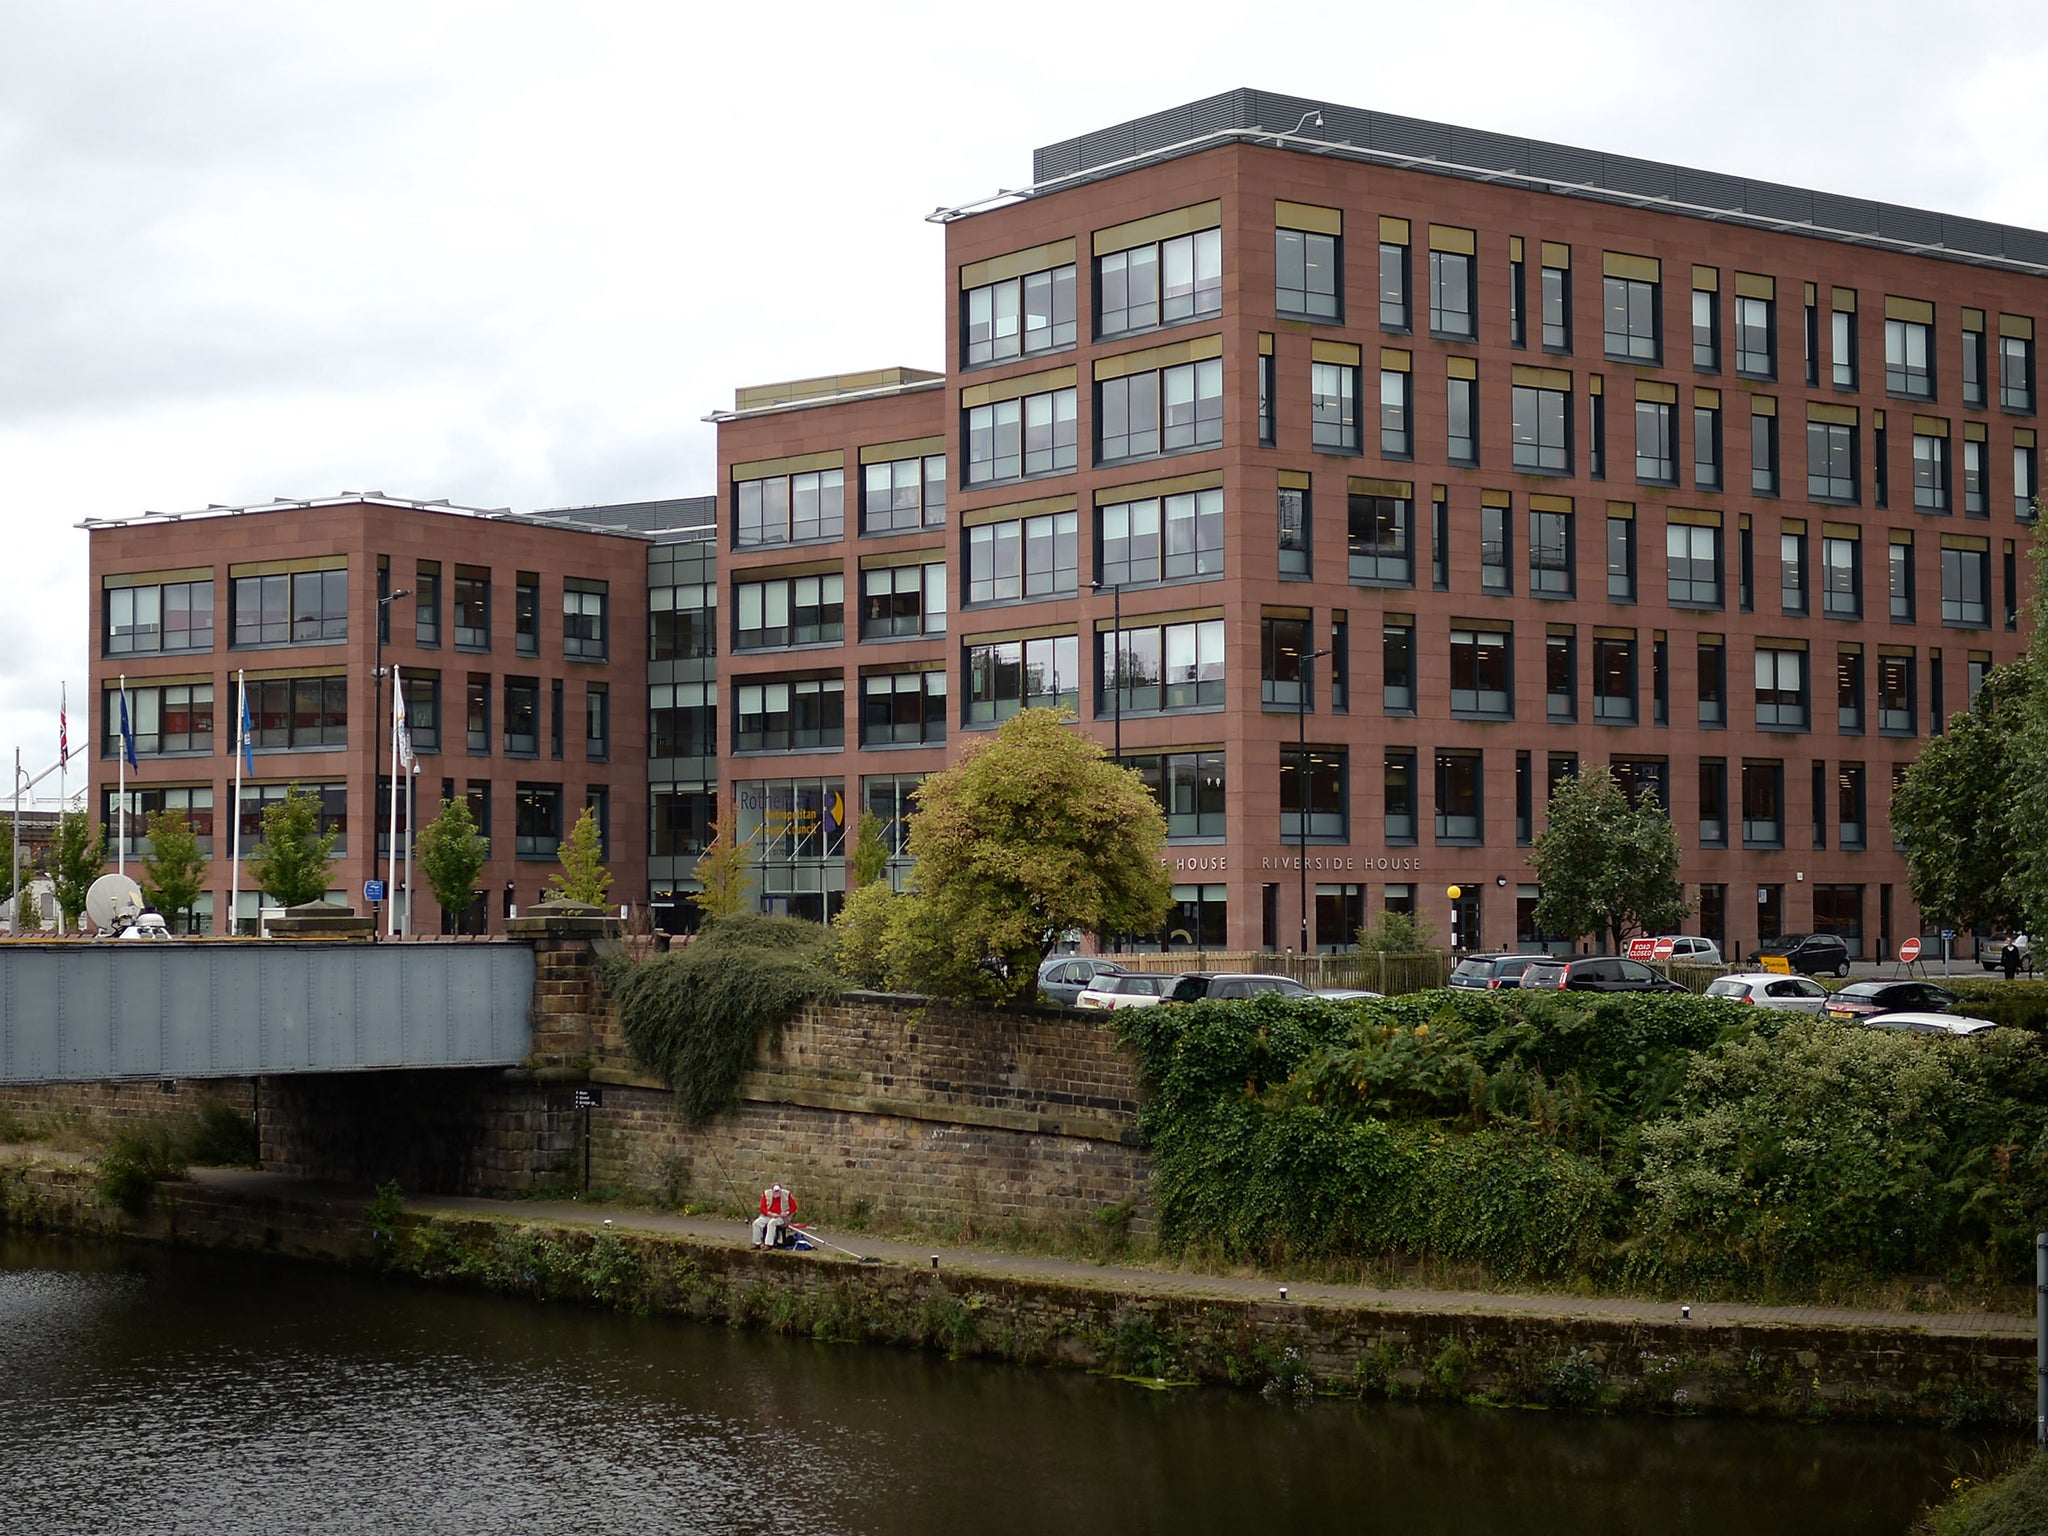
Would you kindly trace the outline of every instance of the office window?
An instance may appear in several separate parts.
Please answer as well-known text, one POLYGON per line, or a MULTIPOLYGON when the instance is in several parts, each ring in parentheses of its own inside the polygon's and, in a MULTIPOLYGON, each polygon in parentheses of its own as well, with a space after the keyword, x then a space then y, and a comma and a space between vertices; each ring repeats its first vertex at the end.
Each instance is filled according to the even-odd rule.
POLYGON ((1385 329, 1407 331, 1412 328, 1410 288, 1410 256, 1407 242, 1395 243, 1383 240, 1379 246, 1378 277, 1380 325, 1385 329))
POLYGON ((520 781, 516 784, 515 853, 519 858, 551 858, 556 857, 563 834, 562 789, 561 784, 520 781))
POLYGON ((1931 306, 1919 306, 1929 311, 1930 319, 1925 322, 1893 318, 1886 319, 1886 388, 1888 393, 1918 399, 1932 399, 1935 393, 1932 367, 1931 306))
POLYGON ((1637 595, 1636 527, 1633 516, 1617 515, 1610 510, 1605 527, 1607 593, 1611 601, 1635 602, 1637 595))
POLYGON ((1570 597, 1575 590, 1574 514, 1561 510, 1532 510, 1529 515, 1530 592, 1555 597, 1570 597))
POLYGON ((1695 287, 1692 293, 1693 361, 1696 369, 1717 372, 1720 366, 1718 311, 1718 292, 1695 287))
POLYGON ((441 568, 438 561, 422 561, 417 563, 413 599, 416 644, 437 649, 441 643, 441 568))
POLYGON ((1514 237, 1510 246, 1509 283, 1509 340, 1512 347, 1521 348, 1526 346, 1526 266, 1521 238, 1514 237))
POLYGON ((947 735, 947 677, 942 670, 863 675, 860 680, 860 743, 865 746, 944 743, 947 735))
POLYGON ((2002 579, 2004 628, 2009 632, 2017 629, 2018 595, 2016 541, 2008 539, 2003 541, 2002 558, 2002 579))
POLYGON ((1809 609, 1809 581, 1807 565, 1807 536, 1803 523, 1789 526, 1781 534, 1780 547, 1782 612, 1788 615, 1804 615, 1809 609))
POLYGON ((282 679, 251 679, 247 686, 254 746, 259 749, 316 750, 347 746, 348 680, 344 675, 282 679))
POLYGON ((1342 316, 1341 237, 1333 234, 1283 228, 1276 228, 1276 309, 1283 314, 1317 320, 1340 320, 1342 316))
POLYGON ((1947 440, 1945 436, 1915 431, 1913 436, 1914 500, 1916 510, 1927 513, 1946 514, 1950 509, 1947 440))
POLYGON ((1078 711, 1080 668, 1077 636, 1067 635, 966 646, 963 667, 967 695, 963 707, 963 722, 971 726, 997 723, 1028 707, 1064 708, 1078 711))
POLYGON ((1516 842, 1518 846, 1528 847, 1533 839, 1533 770, 1532 753, 1519 750, 1515 755, 1515 814, 1516 842))
POLYGON ((1411 375, 1409 371, 1383 368, 1380 375, 1380 451, 1383 456, 1407 458, 1413 456, 1411 375))
POLYGON ((1831 313, 1831 365, 1832 383, 1836 388, 1852 390, 1858 388, 1858 359, 1856 317, 1854 312, 1837 307, 1831 313))
POLYGON ((1348 837, 1348 755, 1344 749, 1312 746, 1305 751, 1286 745, 1280 753, 1280 833, 1283 840, 1307 838, 1322 840, 1342 840, 1348 837))
MULTIPOLYGON (((127 690, 130 732, 137 757, 173 754, 210 754, 214 746, 214 684, 206 682, 159 685, 131 684, 127 690)), ((123 747, 120 729, 120 689, 117 683, 103 686, 101 757, 110 760, 120 757, 123 747)), ((274 689, 284 704, 284 719, 289 723, 290 680, 248 684, 252 714, 274 689)), ((345 744, 346 708, 345 679, 331 679, 341 690, 341 737, 333 744, 345 744)), ((322 698, 323 679, 304 679, 317 707, 322 698)), ((277 741, 258 741, 261 746, 294 746, 288 738, 277 741)), ((316 730, 312 738, 297 745, 323 745, 316 730)))
POLYGON ((1992 661, 1989 653, 1973 652, 1968 657, 1966 675, 1966 704, 1972 710, 1979 709, 1980 695, 1992 666, 1992 661))
POLYGON ((1667 598, 1673 604, 1718 608, 1723 606, 1722 530, 1717 523, 1711 526, 1674 523, 1667 526, 1667 598))
POLYGON ((652 684, 649 689, 650 757, 656 759, 690 757, 715 757, 718 751, 717 692, 715 683, 652 684))
POLYGON ((944 526, 946 519, 946 463, 944 454, 932 454, 864 464, 862 471, 861 533, 884 534, 944 526))
POLYGON ((860 637, 865 640, 909 637, 945 633, 947 628, 945 566, 941 561, 863 570, 861 576, 860 637))
POLYGON ((1451 709, 1454 716, 1512 717, 1513 710, 1513 689, 1511 672, 1511 632, 1455 629, 1450 632, 1450 659, 1451 709))
POLYGON ((1513 590, 1511 560, 1511 509, 1505 504, 1498 505, 1488 502, 1481 509, 1481 543, 1482 589, 1488 592, 1508 593, 1513 590))
POLYGON ((535 678, 507 676, 504 682, 504 751, 507 756, 534 757, 539 756, 539 682, 535 678))
POLYGON ((1989 551, 1987 540, 1983 547, 1942 549, 1942 618, 1944 623, 1965 627, 1988 628, 1990 623, 1990 596, 1989 551))
POLYGON ((487 674, 469 673, 466 680, 465 708, 466 730, 466 749, 471 755, 488 756, 492 750, 491 707, 491 677, 487 674))
MULTIPOLYGON (((1098 633, 1096 717, 1106 718, 1117 712, 1116 689, 1121 686, 1121 711, 1126 714, 1208 708, 1222 704, 1225 684, 1223 626, 1221 619, 1158 625, 1143 625, 1098 633)), ((1299 652, 1295 656, 1297 684, 1299 677, 1299 652)))
POLYGON ((1633 636, 1602 635, 1596 632, 1592 649, 1592 691, 1594 719, 1604 723, 1634 723, 1638 714, 1637 697, 1638 691, 1636 642, 1633 636))
POLYGON ((1385 586, 1413 586, 1412 499, 1355 492, 1348 495, 1348 575, 1352 583, 1385 586))
POLYGON ((1862 850, 1866 845, 1866 819, 1867 811, 1866 770, 1862 763, 1843 762, 1837 765, 1836 780, 1836 808, 1839 845, 1844 850, 1862 850))
POLYGON ((1389 748, 1384 752, 1382 801, 1385 839, 1389 844, 1413 844, 1417 837, 1417 799, 1416 754, 1412 749, 1389 748))
POLYGON ((1077 461, 1077 390, 1068 386, 1026 395, 1020 398, 969 407, 964 412, 964 435, 967 446, 966 483, 971 486, 1075 469, 1077 461))
POLYGON ((1281 486, 1276 493, 1276 521, 1279 571, 1284 576, 1309 576, 1312 572, 1310 489, 1305 485, 1297 487, 1281 486))
POLYGON ((1854 424, 1809 420, 1807 427, 1808 463, 1808 494, 1811 499, 1853 503, 1857 498, 1857 428, 1854 424))
MULTIPOLYGON (((1589 394, 1588 415, 1588 449, 1587 472, 1595 480, 1605 479, 1606 414, 1604 394, 1597 387, 1589 394)), ((1592 383, 1597 385, 1600 381, 1596 375, 1592 383)), ((1569 443, 1569 420, 1567 426, 1567 443, 1569 443)))
POLYGON ((490 650, 490 606, 491 582, 488 568, 457 566, 454 572, 452 603, 455 647, 460 650, 485 651, 490 650))
POLYGON ((1653 723, 1660 726, 1669 725, 1669 644, 1667 635, 1661 630, 1652 635, 1652 679, 1653 723))
POLYGON ((1779 730, 1805 730, 1808 725, 1806 697, 1806 652, 1798 650, 1770 648, 1760 642, 1755 654, 1755 688, 1756 722, 1760 728, 1779 730))
POLYGON ((1819 387, 1819 328, 1817 304, 1812 300, 1816 290, 1814 285, 1808 284, 1808 301, 1804 307, 1805 379, 1808 388, 1819 387))
POLYGON ((1961 382, 1963 405, 1973 408, 1983 408, 1986 403, 1987 358, 1983 316, 1981 311, 1965 309, 1961 361, 1961 382))
POLYGON ((1888 549, 1890 616, 1893 622, 1909 624, 1914 622, 1916 611, 1915 577, 1912 542, 1909 535, 1903 538, 1894 533, 1888 549))
POLYGON ((1702 848, 1722 848, 1728 845, 1728 799, 1727 766, 1725 760, 1704 758, 1699 761, 1699 841, 1702 848))
POLYGON ((2001 406, 2007 410, 2031 413, 2034 409, 2034 346, 2031 321, 2001 316, 2000 364, 2001 406), (2009 327, 2016 332, 2022 326, 2026 334, 2004 334, 2009 327))
POLYGON ((348 638, 348 572, 341 568, 237 577, 230 568, 230 625, 233 647, 273 646, 340 641, 348 638))
POLYGON ((1451 339, 1475 339, 1477 334, 1475 317, 1476 279, 1474 258, 1471 254, 1433 249, 1430 253, 1430 326, 1432 334, 1451 339))
POLYGON ((843 532, 844 470, 833 469, 739 481, 735 485, 736 547, 754 547, 839 538, 843 532))
MULTIPOLYGON (((347 785, 337 782, 315 783, 298 782, 296 788, 317 798, 319 805, 315 836, 335 835, 336 840, 330 852, 335 855, 347 853, 347 785)), ((238 807, 242 849, 245 855, 263 840, 262 815, 267 807, 284 801, 294 785, 289 784, 245 784, 241 790, 238 807)), ((388 778, 382 781, 388 787, 388 778)))
POLYGON ((1823 611, 1828 617, 1848 619, 1861 618, 1860 536, 1852 531, 1824 533, 1822 544, 1823 611))
POLYGON ((1123 764, 1139 774, 1158 801, 1166 821, 1168 838, 1222 837, 1225 833, 1226 794, 1225 756, 1219 751, 1130 756, 1123 759, 1123 764))
POLYGON ((1744 761, 1741 771, 1743 828, 1743 846, 1751 848, 1774 848, 1783 847, 1784 806, 1782 761, 1744 761))
POLYGON ((1776 496, 1779 491, 1779 445, 1778 422, 1775 414, 1764 414, 1753 409, 1751 417, 1752 489, 1757 494, 1776 496))
POLYGON ((539 628, 540 578, 536 572, 518 572, 516 576, 515 595, 515 652, 520 655, 535 656, 539 654, 539 628))
POLYGON ((1577 693, 1576 630, 1568 625, 1550 629, 1545 641, 1546 717, 1553 722, 1574 721, 1578 716, 1577 693))
MULTIPOLYGON (((171 786, 144 789, 131 783, 126 792, 126 857, 132 860, 146 858, 154 852, 154 844, 147 834, 147 818, 165 812, 184 822, 198 841, 200 854, 214 855, 214 790, 209 786, 171 786)), ((111 783, 101 786, 101 823, 106 835, 108 857, 115 857, 122 845, 118 829, 121 818, 121 792, 111 783)), ((37 925, 35 893, 30 891, 31 906, 24 912, 24 928, 31 930, 37 925)), ((187 931, 206 933, 202 915, 201 925, 187 931)), ((33 873, 25 866, 24 875, 33 873)))
POLYGON ((1721 410, 1717 405, 1695 405, 1693 418, 1695 483, 1700 489, 1717 490, 1722 486, 1721 410))
POLYGON ((1986 466, 1986 443, 1980 438, 1966 438, 1963 444, 1962 466, 1963 506, 1966 515, 1980 517, 1988 516, 1989 493, 1986 466))
POLYGON ((711 583, 651 587, 649 591, 650 628, 649 641, 649 661, 659 661, 716 656, 717 587, 711 583))
POLYGON ((1014 359, 1073 345, 1076 339, 1076 268, 1072 262, 970 288, 962 292, 962 334, 965 365, 971 367, 1014 359))
POLYGON ((1659 310, 1660 282, 1611 276, 1604 277, 1605 323, 1604 340, 1606 354, 1619 360, 1653 364, 1661 361, 1659 310))
POLYGON ((1435 590, 1449 590, 1450 523, 1446 488, 1439 487, 1433 492, 1431 509, 1432 521, 1432 583, 1435 590))
POLYGON ((1336 451, 1357 452, 1360 444, 1357 414, 1357 394, 1360 369, 1357 365, 1316 361, 1311 366, 1311 409, 1312 443, 1315 448, 1336 451))
MULTIPOLYGON (((1735 365, 1737 373, 1755 378, 1771 378, 1775 376, 1775 299, 1747 295, 1738 293, 1734 301, 1735 328, 1735 365)), ((1738 276, 1738 285, 1745 280, 1738 276)))
POLYGON ((1096 385, 1100 460, 1108 462, 1214 446, 1222 442, 1222 365, 1220 359, 1209 359, 1102 381, 1096 385))
POLYGON ((401 674, 405 691, 408 729, 415 752, 436 753, 440 750, 440 673, 436 671, 406 669, 401 674))
POLYGON ((1742 515, 1738 529, 1739 607, 1742 612, 1752 611, 1754 606, 1755 576, 1754 539, 1750 515, 1742 515))
POLYGON ((565 730, 565 687, 562 679, 553 679, 550 685, 550 755, 557 760, 564 756, 565 730))
POLYGON ((1222 256, 1221 230, 1212 228, 1097 257, 1098 334, 1111 336, 1221 313, 1222 256))
POLYGON ((1540 270, 1542 343, 1543 350, 1568 354, 1572 348, 1571 313, 1571 274, 1568 267, 1557 267, 1546 264, 1540 270))
POLYGON ((570 660, 601 661, 608 655, 608 581, 567 576, 564 581, 563 610, 563 656, 570 660))
POLYGON ((1447 382, 1447 456, 1452 463, 1473 465, 1478 463, 1478 387, 1476 377, 1451 376, 1447 382))
MULTIPOLYGON (((1258 359, 1257 376, 1258 399, 1257 410, 1257 428, 1259 445, 1269 447, 1276 444, 1275 397, 1275 361, 1270 351, 1262 351, 1258 359)), ((1270 338, 1261 338, 1270 346, 1270 338)))
POLYGON ((1673 407, 1669 402, 1638 399, 1635 403, 1636 440, 1636 477, 1640 483, 1671 484, 1676 482, 1675 456, 1673 436, 1673 407))
POLYGON ((1078 512, 1064 511, 981 525, 967 530, 967 601, 969 605, 1073 595, 1078 588, 1078 512))
POLYGON ((833 676, 762 683, 741 683, 734 688, 735 720, 734 752, 745 752, 826 749, 844 746, 844 678, 833 676))
POLYGON ((2016 442, 2013 455, 2014 514, 2021 523, 2032 523, 2035 519, 2035 503, 2039 491, 2036 452, 2030 432, 2025 442, 2016 442))
POLYGON ((1313 700, 1306 697, 1307 680, 1302 659, 1312 647, 1310 643, 1311 620, 1301 617, 1266 617, 1261 619, 1261 704, 1297 708, 1313 708, 1313 700))
POLYGON ((1099 547, 1097 570, 1103 585, 1136 586, 1222 572, 1223 494, 1220 488, 1102 506, 1097 512, 1099 547))
POLYGON ((1484 842, 1483 754, 1477 751, 1439 750, 1435 753, 1436 811, 1436 841, 1441 844, 1478 845, 1484 842))
POLYGON ((739 651, 836 642, 844 639, 844 577, 836 573, 739 583, 736 588, 734 650, 739 651))
POLYGON ((1385 615, 1383 626, 1383 708, 1387 714, 1413 714, 1416 708, 1416 657, 1414 620, 1411 615, 1385 615))
POLYGON ((1917 733, 1916 682, 1916 666, 1913 651, 1907 650, 1895 654, 1881 651, 1878 660, 1878 726, 1881 733, 1912 735, 1917 733))
POLYGON ((1514 467, 1546 473, 1569 473, 1571 468, 1570 416, 1569 395, 1566 389, 1516 385, 1511 388, 1514 467))
POLYGON ((1726 654, 1724 641, 1718 636, 1702 636, 1697 643, 1697 661, 1696 665, 1698 720, 1702 726, 1721 727, 1727 724, 1726 694, 1726 654))
POLYGON ((104 591, 102 644, 103 654, 109 657, 212 650, 214 637, 213 581, 209 579, 106 587, 104 591))

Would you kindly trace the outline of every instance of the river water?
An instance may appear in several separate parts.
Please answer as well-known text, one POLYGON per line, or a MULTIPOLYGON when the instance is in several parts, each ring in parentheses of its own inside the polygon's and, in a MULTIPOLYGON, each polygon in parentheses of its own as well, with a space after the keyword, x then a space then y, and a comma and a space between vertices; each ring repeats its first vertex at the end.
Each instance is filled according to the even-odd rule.
POLYGON ((395 1284, 258 1260, 0 1237, 0 1533, 45 1536, 146 1532, 934 1533, 1341 1532, 1523 1536, 1706 1532, 1774 1536, 1901 1531, 1982 1444, 1929 1431, 1623 1418, 1327 1401, 1294 1406, 1215 1391, 1153 1392, 1111 1380, 768 1337, 670 1319, 646 1319, 395 1284))

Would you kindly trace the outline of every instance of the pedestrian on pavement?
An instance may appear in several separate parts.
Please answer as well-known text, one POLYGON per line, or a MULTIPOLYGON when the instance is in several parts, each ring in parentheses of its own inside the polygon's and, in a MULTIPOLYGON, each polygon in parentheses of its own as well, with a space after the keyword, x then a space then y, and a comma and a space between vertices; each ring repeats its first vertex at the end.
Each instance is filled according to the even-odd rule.
POLYGON ((794 1194, 777 1182, 764 1191, 759 1201, 759 1212, 752 1225, 752 1248, 779 1247, 786 1228, 798 1208, 794 1194))
POLYGON ((2009 937, 2002 948, 2000 960, 2005 980, 2011 981, 2015 978, 2019 967, 2020 958, 2017 943, 2009 937))

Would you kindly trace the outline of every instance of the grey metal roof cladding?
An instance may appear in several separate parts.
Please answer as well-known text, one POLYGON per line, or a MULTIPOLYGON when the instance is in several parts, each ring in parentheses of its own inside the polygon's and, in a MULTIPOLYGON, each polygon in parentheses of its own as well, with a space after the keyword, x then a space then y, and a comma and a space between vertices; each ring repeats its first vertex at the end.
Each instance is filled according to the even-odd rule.
POLYGON ((670 539, 704 536, 715 530, 718 508, 717 496, 708 495, 619 504, 537 510, 516 516, 521 519, 598 527, 670 539))
POLYGON ((1926 255, 2048 267, 2048 233, 1602 152, 1256 90, 1238 89, 1040 148, 1034 152, 1033 176, 1039 190, 1062 179, 1089 179, 1090 173, 1113 174, 1112 163, 1147 156, 1210 134, 1258 130, 1289 136, 1305 114, 1321 112, 1324 126, 1292 141, 1295 147, 1343 146, 1370 156, 1413 157, 1442 164, 1415 168, 1480 180, 1493 173, 1571 184, 1556 190, 1594 199, 1608 192, 1616 202, 1671 201, 1674 213, 1788 225, 1821 238, 1869 240, 1928 247, 1926 255))

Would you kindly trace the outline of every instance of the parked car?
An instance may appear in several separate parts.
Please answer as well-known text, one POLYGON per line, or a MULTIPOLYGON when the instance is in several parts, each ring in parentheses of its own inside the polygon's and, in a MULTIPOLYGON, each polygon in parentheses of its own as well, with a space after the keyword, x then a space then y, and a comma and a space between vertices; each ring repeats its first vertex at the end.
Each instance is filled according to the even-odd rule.
POLYGON ((1930 982, 1915 980, 1857 982, 1834 993, 1823 1009, 1825 1016, 1843 1022, 1869 1022, 1878 1016, 1899 1013, 1945 1014, 1954 1008, 1959 999, 1956 995, 1930 982))
POLYGON ((1519 984, 1522 989, 1553 990, 1578 990, 1611 993, 1684 993, 1689 990, 1643 963, 1616 956, 1583 957, 1538 959, 1523 971, 1519 984))
POLYGON ((1850 973, 1850 958, 1845 941, 1833 934, 1806 933, 1784 935, 1760 944, 1759 955, 1780 957, 1786 960, 1792 970, 1808 976, 1823 973, 1846 978, 1850 973))
POLYGON ((1687 935, 1666 935, 1652 941, 1658 944, 1668 942, 1673 946, 1669 958, 1672 963, 1706 966, 1718 966, 1725 963, 1718 942, 1704 937, 1687 935))
POLYGON ((1830 995, 1824 987, 1808 978, 1770 973, 1747 973, 1723 976, 1712 980, 1706 989, 1705 996, 1725 998, 1779 1011, 1818 1015, 1830 995))
POLYGON ((1965 1037, 1987 1031, 1998 1026, 1992 1021, 1936 1012, 1896 1012, 1871 1017, 1863 1021, 1867 1027, 1965 1037))
POLYGON ((1170 994, 1179 977, 1169 973, 1126 973, 1102 975, 1077 995, 1076 1006, 1083 1008, 1115 1010, 1156 1005, 1170 994))
POLYGON ((2019 970, 2029 972, 2033 970, 2029 936, 2022 933, 2010 936, 1995 936, 1981 942, 1978 953, 1980 962, 1986 971, 1996 972, 2002 969, 2004 947, 2009 944, 2016 946, 2019 953, 2019 970))
POLYGON ((1038 990, 1045 1000, 1070 1006, 1075 1004, 1081 991, 1102 976, 1128 974, 1126 967, 1114 961, 1099 957, 1055 956, 1042 961, 1038 975, 1038 990))
POLYGON ((1379 997, 1379 993, 1355 989, 1311 989, 1288 977, 1276 974, 1198 971, 1181 974, 1167 1000, 1175 1002, 1242 999, 1265 995, 1275 995, 1296 999, 1346 1000, 1379 997))
POLYGON ((1451 987, 1465 989, 1496 989, 1517 986, 1523 973, 1531 963, 1552 958, 1546 954, 1500 954, 1469 955, 1457 963, 1446 983, 1451 987))

